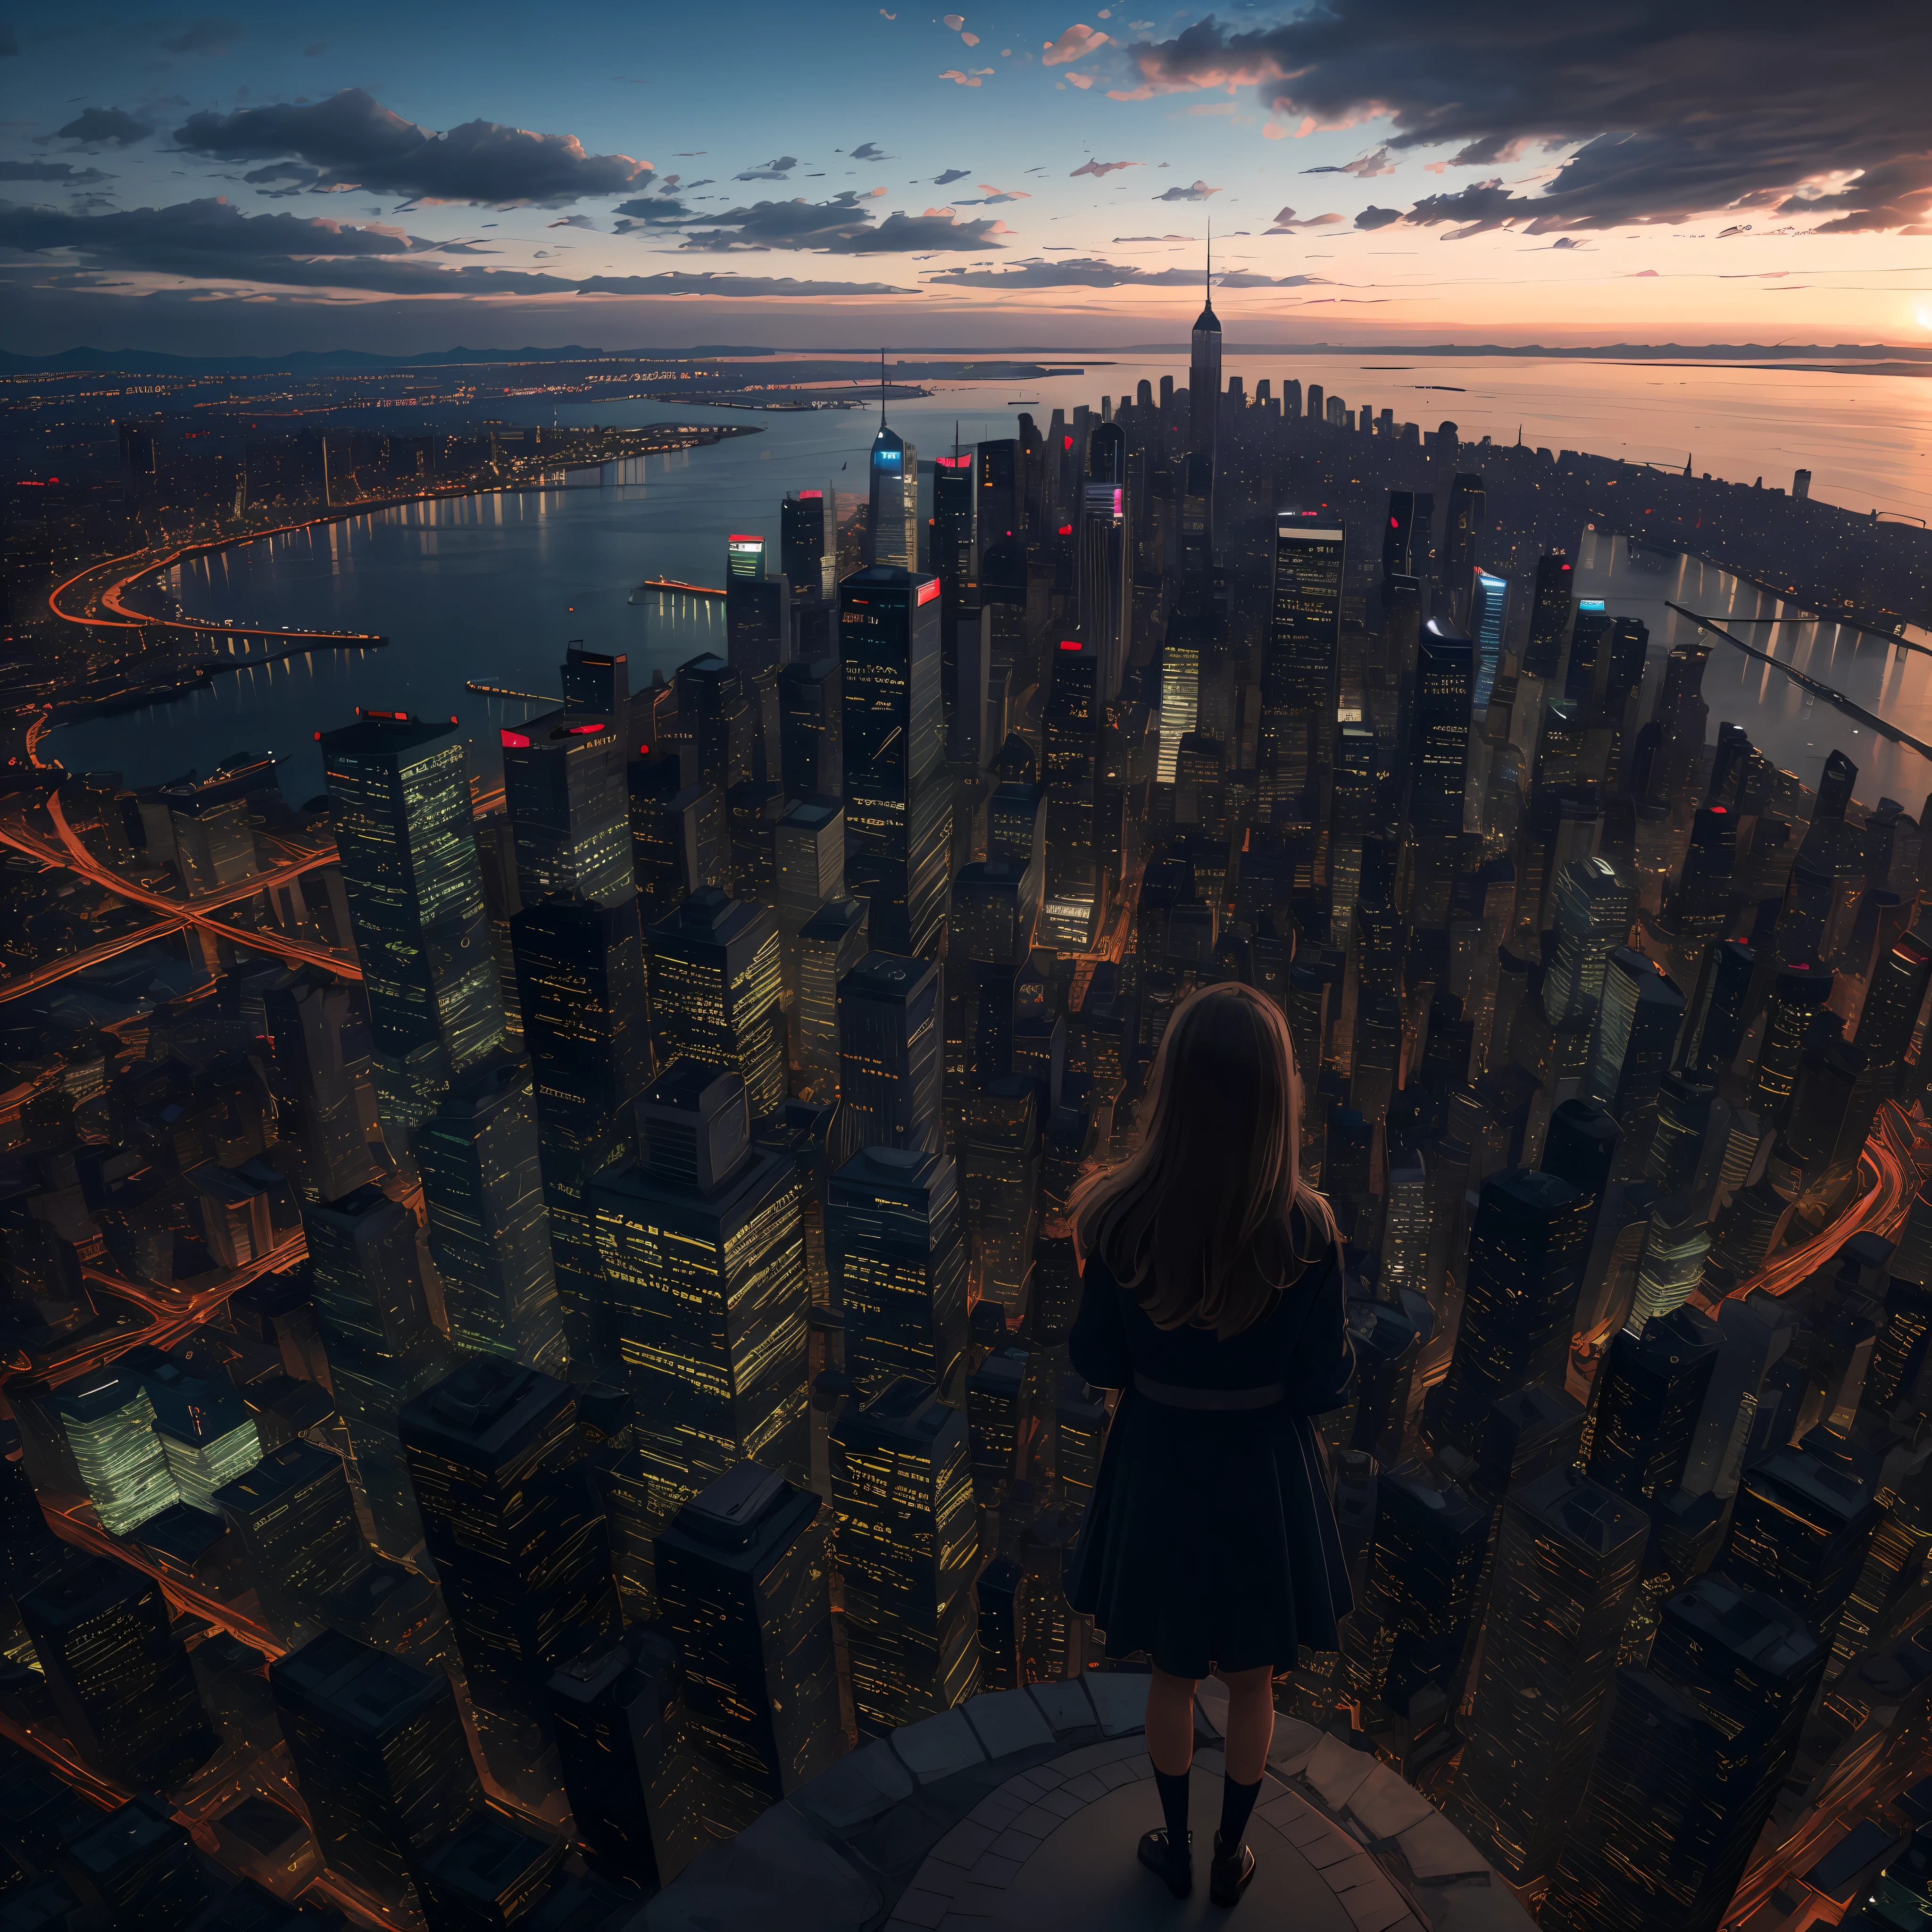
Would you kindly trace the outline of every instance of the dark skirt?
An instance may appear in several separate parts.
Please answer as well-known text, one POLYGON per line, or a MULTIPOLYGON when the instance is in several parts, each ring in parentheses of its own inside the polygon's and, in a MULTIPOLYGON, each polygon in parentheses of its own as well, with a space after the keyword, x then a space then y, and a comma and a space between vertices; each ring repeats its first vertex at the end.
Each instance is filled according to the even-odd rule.
POLYGON ((1282 1406, 1253 1411, 1204 1411, 1172 1407, 1127 1389, 1111 1426, 1093 1497, 1077 1542, 1069 1598, 1076 1609, 1094 1617, 1114 1658, 1144 1653, 1163 1672, 1190 1678, 1268 1665, 1277 1674, 1296 1666, 1299 1646, 1332 1650, 1352 1601, 1327 1486, 1322 1449, 1309 1419, 1282 1406))

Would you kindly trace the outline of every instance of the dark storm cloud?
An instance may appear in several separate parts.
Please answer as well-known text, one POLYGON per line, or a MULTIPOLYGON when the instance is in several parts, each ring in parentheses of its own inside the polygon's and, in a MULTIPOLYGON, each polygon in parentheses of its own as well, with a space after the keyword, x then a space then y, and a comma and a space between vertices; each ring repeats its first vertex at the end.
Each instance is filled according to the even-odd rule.
POLYGON ((942 186, 950 185, 952 182, 967 178, 972 171, 966 169, 948 169, 934 178, 934 184, 942 186))
POLYGON ((614 212, 618 218, 614 224, 614 232, 622 235, 653 227, 676 226, 694 218, 694 210, 676 198, 662 196, 656 199, 639 198, 618 204, 614 212))
POLYGON ((560 206, 584 197, 622 192, 650 178, 650 166, 624 155, 590 155, 574 137, 530 132, 478 119, 436 134, 401 118, 359 88, 342 90, 324 101, 195 114, 175 134, 183 148, 209 158, 232 160, 291 158, 308 163, 332 186, 358 186, 418 200, 472 203, 497 206, 560 206))
POLYGON ((980 253, 1001 245, 993 238, 1002 226, 995 218, 958 221, 946 213, 928 212, 915 216, 895 211, 875 230, 868 228, 831 242, 825 252, 838 254, 878 254, 933 250, 980 253))
MULTIPOLYGON (((1388 116, 1394 152, 1455 146, 1448 165, 1492 167, 1538 150, 1575 148, 1549 182, 1511 193, 1510 218, 1536 232, 1682 221, 1714 210, 1756 207, 1785 218, 1828 217, 1817 232, 1899 229, 1932 232, 1932 139, 1928 136, 1925 76, 1932 70, 1932 14, 1919 0, 1864 0, 1858 6, 1828 10, 1796 0, 1708 0, 1689 8, 1668 0, 1627 0, 1610 9, 1550 8, 1540 0, 1478 0, 1446 10, 1431 0, 1319 0, 1306 11, 1271 26, 1235 30, 1209 15, 1169 40, 1129 48, 1142 84, 1115 98, 1252 84, 1280 121, 1337 128, 1388 116)), ((1424 223, 1461 220, 1434 196, 1420 204, 1424 223)), ((1493 201, 1469 218, 1489 226, 1493 201)))
POLYGON ((876 161, 894 158, 878 148, 876 143, 868 140, 849 152, 848 158, 863 161, 876 161))
POLYGON ((30 181, 77 187, 100 182, 113 178, 98 170, 89 168, 76 171, 69 163, 0 160, 0 181, 30 181))
MULTIPOLYGON (((1034 262, 1017 264, 1010 268, 944 270, 928 277, 928 284, 996 290, 1066 288, 1198 286, 1202 278, 1198 269, 1173 268, 1156 272, 1117 265, 1094 258, 1078 258, 1058 263, 1034 262)), ((1304 286, 1322 283, 1325 278, 1296 274, 1277 278, 1241 272, 1215 275, 1216 286, 1239 288, 1304 286)))
POLYGON ((440 246, 392 229, 350 226, 284 213, 245 215, 221 200, 86 217, 39 206, 0 202, 0 250, 29 255, 70 250, 87 272, 170 275, 220 283, 252 282, 280 287, 353 289, 390 296, 686 295, 876 295, 908 292, 883 284, 808 281, 708 272, 674 272, 650 276, 597 276, 577 280, 543 272, 441 266, 422 258, 440 246))
POLYGON ((804 201, 763 202, 705 218, 706 227, 688 231, 682 248, 700 252, 734 252, 742 250, 808 250, 844 255, 932 250, 978 252, 1000 245, 992 239, 1001 225, 994 219, 958 221, 948 214, 933 210, 915 217, 896 212, 875 226, 867 196, 846 190, 826 203, 804 201))
POLYGON ((118 108, 88 107, 52 135, 38 137, 39 146, 57 140, 66 140, 92 146, 110 142, 124 147, 145 139, 154 133, 153 127, 118 108))

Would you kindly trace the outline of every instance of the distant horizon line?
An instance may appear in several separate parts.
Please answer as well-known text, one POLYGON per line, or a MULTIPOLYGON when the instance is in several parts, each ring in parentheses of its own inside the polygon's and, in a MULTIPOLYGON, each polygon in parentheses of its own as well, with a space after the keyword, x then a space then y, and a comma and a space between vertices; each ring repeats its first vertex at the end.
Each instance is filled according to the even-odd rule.
MULTIPOLYGON (((88 344, 38 355, 0 349, 0 373, 20 376, 122 369, 210 374, 231 368, 253 374, 333 363, 395 368, 429 365, 488 366, 541 362, 740 360, 877 356, 877 347, 789 348, 725 344, 608 349, 571 344, 473 349, 460 346, 394 353, 353 349, 289 350, 260 354, 188 355, 142 349, 104 350, 88 344)), ((1558 359, 1682 357, 1702 360, 1732 358, 1784 362, 1822 356, 1932 363, 1932 346, 1883 344, 1612 343, 1576 345, 1483 343, 1339 343, 1318 340, 1234 344, 1224 347, 1224 356, 1322 355, 1558 359)), ((900 359, 940 357, 985 362, 1024 357, 1074 356, 1091 361, 1190 352, 1188 343, 1088 344, 905 346, 886 352, 900 359)))

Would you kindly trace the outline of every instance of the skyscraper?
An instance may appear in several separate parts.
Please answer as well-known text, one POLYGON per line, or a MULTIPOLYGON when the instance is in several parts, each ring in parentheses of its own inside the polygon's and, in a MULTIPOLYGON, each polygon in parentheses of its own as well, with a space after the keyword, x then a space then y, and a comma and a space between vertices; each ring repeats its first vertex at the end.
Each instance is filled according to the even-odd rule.
POLYGON ((1455 835, 1461 832, 1470 734, 1474 666, 1470 640, 1440 620, 1431 619, 1424 627, 1416 675, 1412 745, 1413 772, 1411 815, 1414 830, 1425 836, 1455 835))
POLYGON ((88 1370, 58 1389, 50 1405, 58 1417, 76 1468, 104 1528, 113 1535, 126 1535, 178 1500, 178 1490, 154 1428, 154 1410, 148 1393, 137 1378, 114 1365, 88 1370))
POLYGON ((1384 1473, 1376 1482, 1373 1544, 1359 1604, 1343 1629, 1343 1666, 1351 1694, 1362 1702, 1406 1714, 1417 1694, 1432 1684, 1446 1689, 1460 1660, 1475 1606, 1492 1514, 1456 1489, 1438 1490, 1419 1480, 1384 1473))
POLYGON ((605 1170, 588 1189, 617 1342, 638 1402, 634 1439, 649 1474, 653 1510, 664 1521, 689 1497, 742 1461, 759 1459, 771 1467, 806 1468, 806 1271, 802 1213, 803 1184, 790 1155, 752 1147, 742 1082, 694 1060, 675 1064, 639 1101, 640 1156, 634 1164, 605 1170))
POLYGON ((1189 458, 1204 460, 1211 482, 1217 455, 1222 358, 1222 328, 1211 304, 1211 260, 1204 276, 1204 307, 1192 331, 1190 377, 1189 458))
POLYGON ((1436 1395, 1438 1406, 1430 1422, 1438 1443, 1453 1442, 1466 1454, 1474 1454, 1493 1402, 1525 1385, 1551 1346, 1567 1336, 1574 1315, 1590 1203, 1570 1184, 1552 1174, 1514 1168, 1485 1180, 1471 1234, 1464 1307, 1448 1376, 1436 1395))
POLYGON ((959 1226, 957 1173, 954 1162, 945 1155, 886 1145, 865 1146, 832 1175, 826 1208, 825 1244, 836 1304, 845 1311, 845 1372, 862 1392, 874 1393, 901 1376, 954 1399, 967 1352, 966 1258, 959 1226))
POLYGON ((1797 1614, 1812 1634, 1830 1647, 1843 1606, 1857 1581, 1880 1514, 1868 1480, 1815 1454, 1809 1436, 1745 1465, 1719 1564, 1738 1586, 1771 1594, 1797 1614))
POLYGON ((1336 699, 1342 598, 1346 575, 1346 529, 1318 512, 1282 512, 1276 518, 1270 616, 1262 684, 1263 765, 1274 772, 1273 797, 1296 798, 1330 758, 1326 739, 1336 699))
POLYGON ((795 595, 804 596, 829 595, 827 560, 835 552, 827 531, 827 500, 823 490, 808 490, 786 494, 781 508, 780 566, 795 595))
POLYGON ((1435 499, 1432 493, 1399 490, 1390 491, 1387 524, 1384 531, 1381 590, 1385 604, 1390 599, 1396 578, 1411 578, 1424 589, 1433 583, 1436 575, 1433 528, 1435 499))
POLYGON ((1824 1665, 1826 1649, 1808 1634, 1795 1612, 1714 1571, 1665 1603, 1648 1667, 1619 1670, 1613 1708, 1539 1920, 1551 1932, 1639 1932, 1666 1924, 1690 1932, 1711 1932, 1720 1922, 1796 1748, 1799 1730, 1824 1665))
POLYGON ((430 1316, 417 1252, 417 1222, 407 1210, 369 1186, 340 1201, 304 1210, 316 1312, 328 1356, 332 1392, 354 1451, 358 1479, 374 1521, 375 1543, 384 1553, 400 1559, 422 1540, 422 1526, 404 1462, 396 1418, 401 1405, 439 1379, 446 1367, 446 1349, 430 1316))
POLYGON ((454 725, 424 722, 406 713, 363 712, 356 724, 321 734, 334 830, 370 1022, 377 1096, 386 1124, 405 1136, 427 1114, 447 1083, 498 1045, 504 1029, 502 1002, 490 944, 481 872, 474 839, 464 746, 454 725))
POLYGON ((1091 429, 1088 442, 1087 476, 1082 487, 1078 532, 1078 613, 1082 637, 1097 658, 1096 700, 1102 706, 1118 694, 1126 663, 1130 575, 1126 530, 1125 436, 1118 424, 1103 423, 1091 429))
POLYGON ((838 1693, 830 1624, 829 1526, 820 1499, 754 1462, 740 1462, 687 1502, 657 1540, 657 1580, 667 1628, 685 1660, 692 1738, 706 1776, 700 1800, 713 1829, 733 1830, 826 1768, 839 1750, 838 1693))
POLYGON ((632 902, 637 890, 631 854, 625 721, 568 709, 542 714, 514 728, 501 728, 506 808, 514 830, 518 886, 523 905, 533 907, 551 893, 569 893, 602 905, 616 908, 632 902))
POLYGON ((254 1468, 216 1492, 214 1501, 243 1548, 263 1611, 285 1642, 298 1642, 314 1632, 323 1596, 367 1569, 371 1559, 357 1521, 346 1476, 338 1455, 297 1438, 267 1453, 254 1468))
POLYGON ((1574 609, 1572 563, 1567 552, 1556 550, 1544 554, 1538 563, 1528 635, 1522 665, 1525 674, 1549 680, 1557 677, 1568 641, 1574 609))
MULTIPOLYGON (((645 975, 634 897, 609 905, 577 895, 556 894, 526 904, 511 921, 519 994, 532 1076, 536 1136, 555 1279, 568 1353, 574 1369, 584 1373, 609 1358, 610 1340, 602 1318, 593 1235, 582 1199, 586 1178, 627 1151, 633 1138, 629 1108, 648 1077, 651 1044, 646 1022, 645 975)), ((652 931, 690 923, 695 893, 652 931)))
POLYGON ((817 1100, 834 1097, 838 1093, 839 1064, 838 987, 868 953, 869 909, 865 900, 849 896, 827 901, 800 931, 798 992, 795 1006, 802 1094, 817 1100))
POLYGON ((1592 1480, 1638 1504, 1665 1500, 1682 1484, 1688 1469, 1694 1433, 1718 1354, 1716 1324, 1690 1307, 1645 1322, 1640 1333, 1619 1330, 1598 1372, 1587 1472, 1592 1480))
POLYGON ((788 798, 839 797, 843 791, 842 722, 840 664, 836 656, 785 664, 779 674, 782 785, 788 798))
POLYGON ((1618 946, 1611 952, 1606 966, 1601 997, 1582 1084, 1586 1094, 1606 1106, 1630 1130, 1642 1124, 1652 1103, 1681 1024, 1684 1004, 1682 994, 1660 964, 1631 947, 1618 946))
POLYGON ((648 1892, 670 1882, 697 1847, 692 1759, 685 1714, 685 1670, 676 1646, 660 1628, 634 1624, 608 1643, 594 1645, 560 1666, 548 1686, 548 1711, 574 1826, 594 1872, 648 1892))
POLYGON ((958 1704, 977 1688, 979 1659, 976 1609, 970 1586, 979 1555, 966 1414, 943 1405, 930 1384, 902 1376, 891 1379, 865 1405, 850 1403, 832 1430, 832 1482, 855 1707, 860 1735, 874 1737, 958 1704))
POLYGON ((1556 882, 1557 954, 1544 980, 1542 998, 1545 1012, 1552 1026, 1569 1025, 1593 1012, 1602 997, 1610 957, 1628 938, 1634 893, 1609 861, 1594 857, 1571 861, 1561 869, 1556 882))
POLYGON ((19 1598, 18 1608, 63 1729, 89 1764, 109 1778, 136 1789, 172 1789, 214 1753, 218 1740, 202 1709, 189 1660, 173 1626, 172 1611, 152 1578, 125 1563, 69 1550, 19 1598))
POLYGON ((1502 1506, 1473 1706, 1462 1726, 1468 1740, 1456 1776, 1451 1814, 1514 1887, 1535 1890, 1546 1883, 1587 1779, 1600 1714, 1611 1694, 1619 1638, 1638 1577, 1650 1522, 1639 1506, 1563 1468, 1536 1479, 1509 1496, 1502 1506))
POLYGON ((553 1373, 562 1373, 566 1354, 551 1252, 551 1232, 544 1203, 536 1112, 529 1067, 521 1062, 495 1062, 477 1068, 455 1082, 421 1130, 418 1154, 424 1177, 428 1244, 442 1281, 450 1339, 459 1352, 496 1354, 553 1373))
POLYGON ((1806 1036, 1814 1016, 1829 1003, 1835 976, 1829 968, 1807 960, 1786 962, 1780 965, 1769 989, 1756 1082, 1752 1091, 1752 1108, 1780 1130, 1786 1126, 1806 1036))
POLYGON ((914 572, 919 569, 918 462, 916 448, 886 426, 882 395, 880 424, 872 443, 868 461, 869 494, 868 532, 871 565, 914 572))
POLYGON ((1457 472, 1452 481, 1446 506, 1442 547, 1439 560, 1439 583, 1451 620, 1480 638, 1469 608, 1478 572, 1476 557, 1483 531, 1485 509, 1484 482, 1480 473, 1457 472))
POLYGON ((338 1198, 374 1178, 376 1170, 369 1144, 364 1097, 374 1098, 368 1082, 368 1029, 358 991, 314 969, 292 975, 264 992, 264 1017, 277 1067, 293 1095, 298 1125, 296 1138, 302 1152, 304 1189, 323 1201, 338 1198))
POLYGON ((754 1118, 768 1115, 782 1103, 786 1088, 780 944, 776 922, 770 913, 707 888, 694 893, 676 912, 650 929, 647 939, 652 1020, 664 1064, 684 1058, 740 1074, 754 1118))
POLYGON ((944 1045, 940 968, 924 960, 875 952, 868 954, 840 982, 838 997, 842 1145, 848 1150, 874 1145, 937 1151, 941 1143, 944 1045))
POLYGON ((430 1850, 458 1833, 483 1810, 483 1798, 449 1679, 330 1630, 273 1662, 268 1678, 278 1717, 324 1864, 386 1900, 398 1897, 430 1850))
POLYGON ((841 586, 840 638, 844 792, 848 829, 860 840, 863 858, 848 874, 850 888, 871 902, 873 943, 905 954, 929 956, 938 944, 946 910, 952 793, 945 772, 939 579, 884 562, 847 578, 841 586))
POLYGON ((575 1396, 568 1384, 500 1357, 480 1357, 468 1361, 404 1407, 399 1423, 412 1484, 463 1662, 487 1760, 497 1781, 513 1790, 547 1742, 543 1692, 552 1671, 589 1641, 614 1636, 620 1624, 605 1527, 584 1480, 575 1396))

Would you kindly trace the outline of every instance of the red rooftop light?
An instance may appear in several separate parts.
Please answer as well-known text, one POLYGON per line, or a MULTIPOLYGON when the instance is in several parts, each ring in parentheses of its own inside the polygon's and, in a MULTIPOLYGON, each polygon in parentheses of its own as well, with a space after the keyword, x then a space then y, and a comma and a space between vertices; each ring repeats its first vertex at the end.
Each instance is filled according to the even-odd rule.
POLYGON ((568 728, 568 735, 584 735, 597 733, 607 728, 601 722, 586 724, 568 728))
POLYGON ((1073 526, 1070 524, 1058 526, 1058 534, 1064 537, 1072 534, 1073 526))
POLYGON ((499 730, 502 748, 506 748, 530 747, 531 740, 528 734, 505 728, 499 730))
POLYGON ((816 490, 808 490, 799 492, 800 500, 822 500, 824 494, 822 491, 816 490))
POLYGON ((1061 652, 1078 652, 1081 647, 1080 641, 1077 640, 1064 640, 1060 644, 1058 648, 1061 652))

